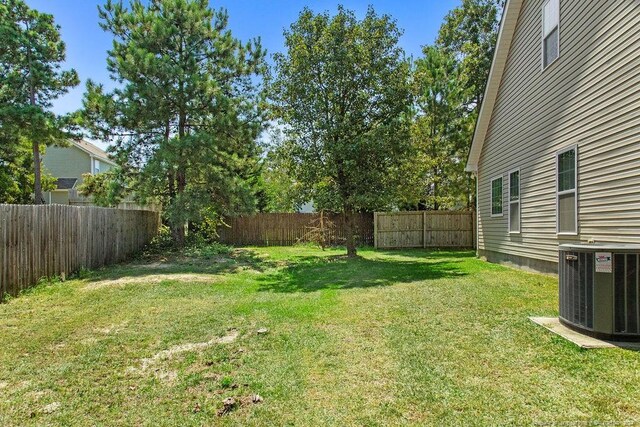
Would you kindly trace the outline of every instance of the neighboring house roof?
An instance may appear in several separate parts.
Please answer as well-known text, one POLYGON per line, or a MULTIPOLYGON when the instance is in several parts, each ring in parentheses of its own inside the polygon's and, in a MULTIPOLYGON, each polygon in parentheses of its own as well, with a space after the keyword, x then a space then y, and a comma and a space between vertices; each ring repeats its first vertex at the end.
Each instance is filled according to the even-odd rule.
POLYGON ((466 170, 470 172, 476 172, 482 149, 498 94, 500 85, 503 75, 518 19, 522 6, 524 0, 507 0, 505 6, 491 69, 488 79, 482 104, 480 110, 476 125, 472 143, 466 166, 466 170))
POLYGON ((87 153, 91 156, 96 158, 103 162, 116 166, 116 164, 111 160, 106 152, 95 145, 87 141, 83 140, 71 140, 72 144, 83 151, 87 153))
POLYGON ((57 180, 56 189, 61 190, 66 190, 73 189, 76 184, 78 180, 77 178, 58 178, 57 180))

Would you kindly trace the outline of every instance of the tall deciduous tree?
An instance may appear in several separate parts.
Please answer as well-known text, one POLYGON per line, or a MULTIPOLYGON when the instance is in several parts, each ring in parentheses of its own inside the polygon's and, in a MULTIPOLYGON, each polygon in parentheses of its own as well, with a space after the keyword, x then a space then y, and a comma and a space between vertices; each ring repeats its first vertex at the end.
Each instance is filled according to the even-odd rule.
POLYGON ((276 115, 285 124, 286 140, 284 149, 288 154, 292 174, 317 209, 343 212, 347 220, 346 244, 348 256, 356 256, 352 219, 353 212, 386 207, 393 199, 393 180, 397 177, 391 172, 400 163, 408 147, 408 110, 410 106, 409 65, 398 43, 401 33, 392 19, 386 15, 378 16, 371 6, 362 20, 358 20, 352 12, 339 7, 336 15, 331 16, 327 13, 315 14, 307 8, 302 11, 298 19, 285 34, 286 54, 275 54, 275 74, 271 86, 276 115))
POLYGON ((227 28, 228 16, 225 10, 212 11, 207 0, 132 0, 128 8, 120 1, 109 0, 99 10, 102 28, 114 35, 113 47, 108 53, 108 69, 119 87, 107 94, 102 86, 89 81, 85 104, 86 118, 95 135, 113 141, 123 171, 137 170, 134 188, 138 195, 160 199, 177 245, 184 242, 186 223, 203 220, 203 215, 214 215, 251 206, 251 179, 256 173, 256 139, 262 128, 263 122, 259 88, 254 77, 265 72, 264 52, 258 39, 244 44, 234 38, 227 28))
MULTIPOLYGON (((28 185, 28 191, 33 190, 35 204, 43 203, 42 188, 41 157, 42 147, 53 144, 63 144, 72 134, 68 132, 71 122, 70 118, 55 115, 50 110, 52 101, 80 83, 77 74, 74 70, 62 70, 61 66, 65 59, 65 45, 60 36, 60 28, 55 23, 52 15, 41 13, 28 7, 23 0, 0 0, 0 106, 0 137, 3 150, 0 168, 19 174, 13 181, 28 185), (26 175, 24 165, 25 160, 24 145, 30 143, 33 177, 26 175)), ((6 191, 6 199, 11 200, 9 194, 18 195, 18 199, 24 199, 24 188, 12 191, 8 185, 6 191)))

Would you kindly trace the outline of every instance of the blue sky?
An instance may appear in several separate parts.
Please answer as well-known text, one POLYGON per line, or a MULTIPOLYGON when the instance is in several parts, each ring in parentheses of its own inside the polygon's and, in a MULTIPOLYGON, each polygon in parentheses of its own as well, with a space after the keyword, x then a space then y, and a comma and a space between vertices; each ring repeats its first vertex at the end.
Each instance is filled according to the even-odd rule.
MULTIPOLYGON (((297 16, 304 6, 308 6, 316 12, 337 10, 337 4, 343 4, 346 8, 356 11, 358 16, 362 17, 369 4, 373 5, 377 13, 387 13, 393 16, 404 31, 401 44, 407 54, 416 57, 421 55, 421 46, 432 43, 447 12, 460 4, 460 0, 291 0, 222 0, 210 2, 213 8, 225 7, 228 11, 230 19, 229 26, 235 36, 242 40, 260 36, 269 55, 283 50, 283 30, 296 20, 297 16)), ((100 29, 97 13, 97 5, 105 3, 100 0, 25 0, 29 6, 40 11, 53 14, 56 22, 60 26, 63 39, 67 45, 67 67, 73 67, 78 71, 82 84, 55 102, 54 109, 58 114, 80 109, 85 83, 88 78, 106 84, 109 88, 109 78, 106 68, 106 51, 110 48, 112 37, 100 29)))
MULTIPOLYGON (((372 4, 378 13, 387 13, 394 17, 404 32, 401 43, 406 53, 415 57, 420 56, 420 46, 432 43, 446 13, 459 4, 461 0, 345 0, 341 2, 328 0, 224 0, 210 2, 213 8, 225 7, 229 12, 229 26, 236 37, 242 40, 260 36, 268 54, 284 50, 282 31, 295 21, 300 11, 305 6, 309 6, 315 11, 335 11, 338 4, 343 4, 347 9, 355 10, 360 18, 367 9, 367 5, 372 4)), ((106 52, 111 45, 111 37, 98 26, 97 5, 104 3, 98 0, 26 0, 29 6, 43 12, 51 13, 60 27, 63 39, 67 45, 67 67, 74 67, 78 72, 83 83, 68 94, 55 102, 54 109, 57 113, 66 113, 80 108, 85 81, 89 78, 109 85, 109 76, 106 70, 106 52)))

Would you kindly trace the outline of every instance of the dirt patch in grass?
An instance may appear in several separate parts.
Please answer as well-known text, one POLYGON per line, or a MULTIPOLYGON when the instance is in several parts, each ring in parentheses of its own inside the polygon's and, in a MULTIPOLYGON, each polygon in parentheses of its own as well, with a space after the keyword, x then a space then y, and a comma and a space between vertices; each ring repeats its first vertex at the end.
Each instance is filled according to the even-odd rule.
POLYGON ((142 359, 141 364, 141 368, 143 371, 156 364, 157 362, 171 359, 175 356, 182 353, 193 351, 200 351, 217 344, 227 344, 231 343, 237 339, 239 335, 238 330, 231 330, 228 334, 222 337, 218 337, 206 342, 192 343, 187 343, 174 346, 166 350, 161 351, 152 356, 154 357, 142 359))
MULTIPOLYGON (((161 362, 167 362, 184 353, 191 352, 201 352, 214 345, 229 344, 235 341, 239 336, 239 332, 234 329, 229 331, 226 335, 212 339, 206 342, 186 343, 173 346, 165 350, 160 351, 151 357, 142 359, 139 368, 133 367, 128 367, 127 372, 131 374, 139 373, 152 372, 154 377, 166 385, 175 385, 178 379, 178 371, 169 369, 161 362)), ((215 378, 218 378, 217 373, 215 378)))
POLYGON ((53 402, 43 407, 43 413, 47 414, 51 414, 57 411, 61 408, 61 403, 59 402, 53 402))
POLYGON ((114 334, 118 333, 122 331, 128 326, 129 322, 122 322, 122 323, 115 325, 117 324, 111 324, 107 326, 99 328, 95 328, 94 331, 101 334, 106 335, 114 334))
POLYGON ((228 254, 205 257, 188 256, 184 254, 172 253, 167 255, 149 254, 138 260, 130 263, 122 264, 110 269, 104 269, 81 278, 86 280, 86 285, 80 289, 84 291, 93 291, 107 288, 122 287, 133 284, 142 284, 153 285, 167 281, 172 281, 198 284, 219 282, 224 275, 243 271, 253 271, 257 273, 276 266, 264 256, 249 250, 238 250, 232 251, 228 254))
POLYGON ((95 282, 88 283, 83 289, 85 291, 90 291, 112 287, 121 287, 132 284, 157 284, 166 281, 181 281, 193 283, 213 283, 220 279, 217 275, 214 274, 173 273, 169 274, 155 274, 136 276, 126 276, 115 279, 100 280, 95 282))
POLYGON ((162 382, 167 384, 172 385, 176 383, 178 377, 178 373, 176 371, 170 370, 160 369, 156 369, 154 373, 155 377, 162 382))

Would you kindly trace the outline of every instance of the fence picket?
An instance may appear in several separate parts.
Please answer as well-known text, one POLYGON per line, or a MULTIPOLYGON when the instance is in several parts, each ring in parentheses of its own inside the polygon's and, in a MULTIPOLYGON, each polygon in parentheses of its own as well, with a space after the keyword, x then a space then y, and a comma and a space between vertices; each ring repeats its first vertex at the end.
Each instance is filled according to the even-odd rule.
POLYGON ((0 204, 0 297, 5 294, 16 295, 22 290, 36 283, 40 278, 71 274, 81 268, 95 268, 109 263, 122 261, 140 249, 154 237, 159 227, 160 221, 158 212, 139 210, 132 211, 91 207, 82 207, 58 205, 34 206, 0 204))
POLYGON ((470 248, 474 246, 474 213, 469 211, 411 211, 407 212, 379 212, 375 214, 375 234, 376 248, 386 249, 397 248, 411 248, 415 247, 430 248, 470 248))
MULTIPOLYGON (((219 240, 222 243, 237 246, 291 246, 303 239, 313 225, 314 221, 320 217, 320 213, 262 213, 254 215, 235 217, 225 219, 228 226, 222 226, 218 228, 219 240)), ((373 245, 373 213, 356 213, 353 217, 354 227, 356 231, 358 245, 373 245)), ((339 244, 344 242, 345 236, 344 230, 345 226, 342 214, 325 214, 326 217, 336 225, 331 235, 332 244, 339 244)))

